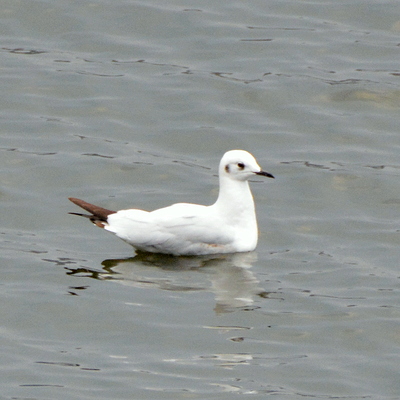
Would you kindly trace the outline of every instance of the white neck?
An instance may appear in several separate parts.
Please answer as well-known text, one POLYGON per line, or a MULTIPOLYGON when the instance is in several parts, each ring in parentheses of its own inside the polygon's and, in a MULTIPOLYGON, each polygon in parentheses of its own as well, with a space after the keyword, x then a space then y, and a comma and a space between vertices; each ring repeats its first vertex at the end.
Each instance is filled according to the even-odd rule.
POLYGON ((247 180, 243 181, 235 180, 224 177, 220 179, 220 186, 218 198, 214 205, 215 207, 219 208, 219 212, 231 220, 233 224, 235 220, 239 220, 243 221, 244 217, 249 223, 254 223, 256 218, 255 215, 255 209, 253 197, 247 180))

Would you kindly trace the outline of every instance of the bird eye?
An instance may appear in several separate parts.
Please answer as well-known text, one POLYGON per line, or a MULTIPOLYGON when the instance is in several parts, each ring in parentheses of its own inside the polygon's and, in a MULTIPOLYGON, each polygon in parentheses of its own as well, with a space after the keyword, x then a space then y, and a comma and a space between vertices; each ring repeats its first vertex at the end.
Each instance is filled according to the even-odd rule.
POLYGON ((238 162, 240 163, 237 163, 238 168, 241 170, 243 170, 245 167, 244 163, 238 162))

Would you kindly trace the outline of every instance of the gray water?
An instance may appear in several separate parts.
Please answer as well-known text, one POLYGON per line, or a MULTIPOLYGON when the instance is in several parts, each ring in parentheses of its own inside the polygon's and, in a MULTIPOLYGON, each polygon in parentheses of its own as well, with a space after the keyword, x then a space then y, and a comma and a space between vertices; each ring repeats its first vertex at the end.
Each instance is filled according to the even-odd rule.
POLYGON ((397 0, 236 1, 2 0, 1 5, 1 29, 0 164, 1 262, 0 399, 265 399, 400 399, 400 300, 399 296, 400 178, 400 7, 397 0), (275 181, 258 179, 251 184, 257 207, 260 235, 256 252, 216 257, 188 257, 135 256, 132 248, 116 238, 67 212, 79 210, 66 197, 75 196, 110 209, 137 207, 149 210, 181 201, 211 204, 217 196, 217 166, 224 151, 239 148, 253 152, 262 168, 276 175, 275 181))

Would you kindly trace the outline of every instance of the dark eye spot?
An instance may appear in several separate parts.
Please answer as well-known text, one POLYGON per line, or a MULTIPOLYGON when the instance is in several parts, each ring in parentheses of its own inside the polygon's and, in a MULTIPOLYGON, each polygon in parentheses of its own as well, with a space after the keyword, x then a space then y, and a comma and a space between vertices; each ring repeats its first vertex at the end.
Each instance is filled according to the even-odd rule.
POLYGON ((225 166, 225 170, 228 174, 230 171, 229 165, 227 165, 225 166))
POLYGON ((244 163, 239 162, 237 165, 240 170, 243 170, 245 167, 244 163))

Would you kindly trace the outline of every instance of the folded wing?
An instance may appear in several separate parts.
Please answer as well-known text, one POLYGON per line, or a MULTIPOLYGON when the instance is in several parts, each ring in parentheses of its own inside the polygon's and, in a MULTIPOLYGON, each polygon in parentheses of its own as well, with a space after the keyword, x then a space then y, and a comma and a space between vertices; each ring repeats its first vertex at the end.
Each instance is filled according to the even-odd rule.
POLYGON ((104 228, 111 232, 140 250, 173 254, 188 254, 210 253, 210 248, 215 248, 215 252, 225 252, 224 248, 229 247, 233 240, 233 233, 229 228, 220 229, 224 225, 218 216, 214 215, 214 211, 212 207, 184 203, 180 203, 150 212, 135 209, 127 210, 122 210, 108 216, 108 225, 104 228))

